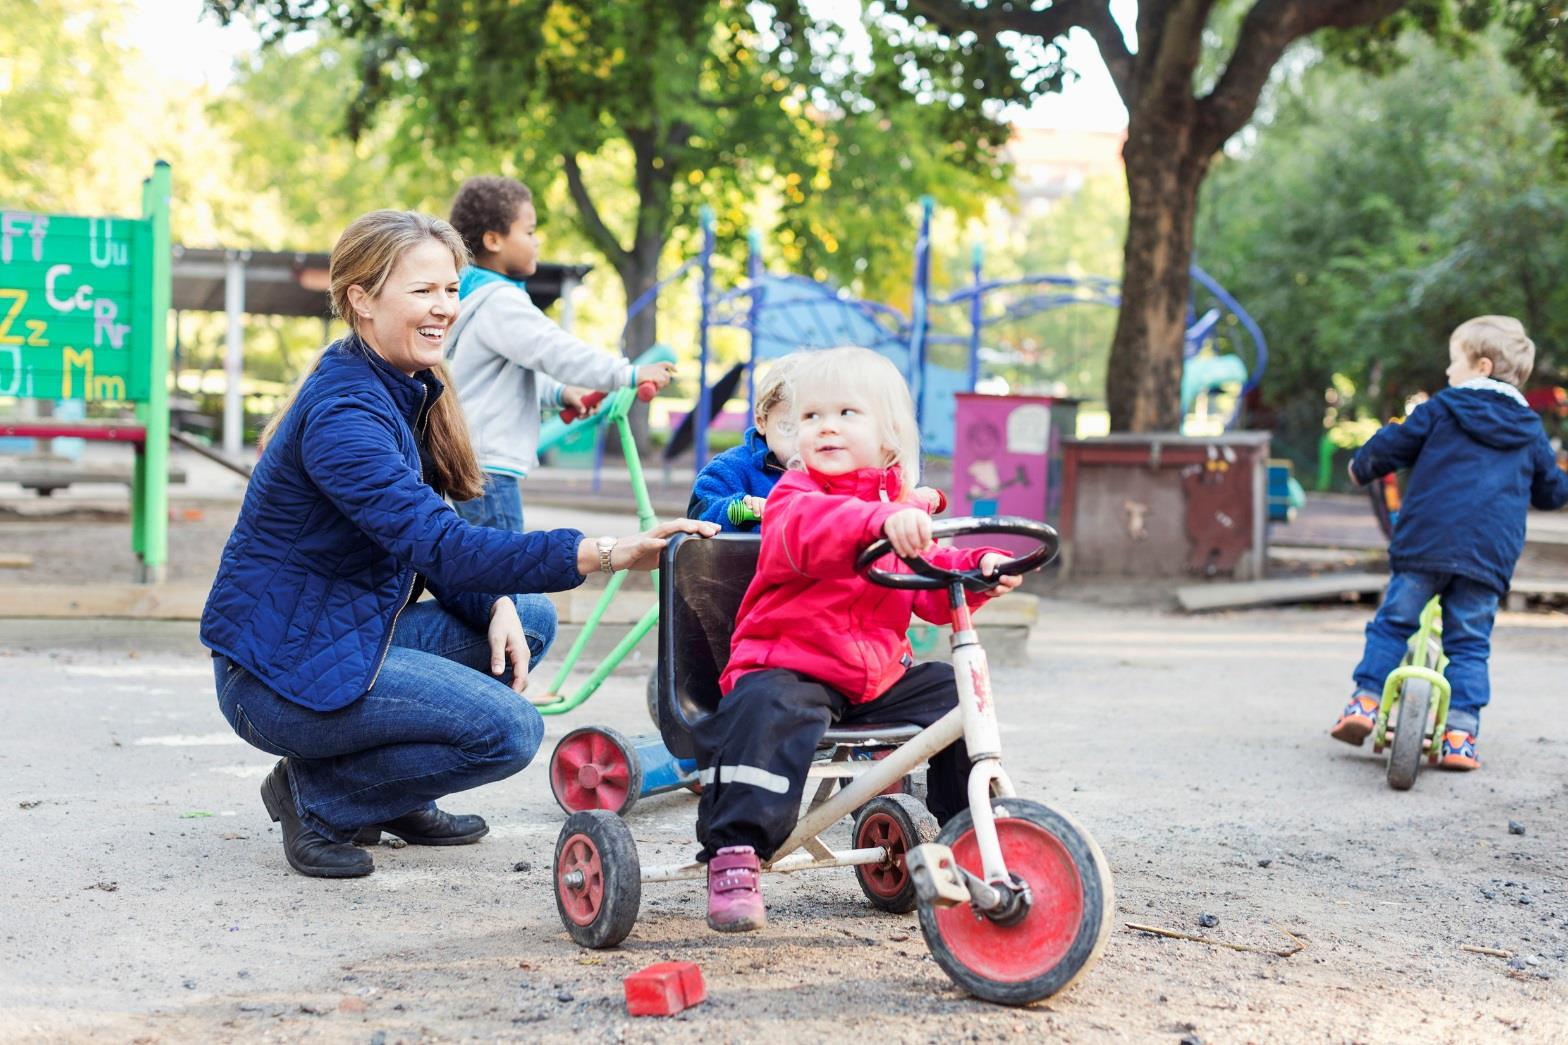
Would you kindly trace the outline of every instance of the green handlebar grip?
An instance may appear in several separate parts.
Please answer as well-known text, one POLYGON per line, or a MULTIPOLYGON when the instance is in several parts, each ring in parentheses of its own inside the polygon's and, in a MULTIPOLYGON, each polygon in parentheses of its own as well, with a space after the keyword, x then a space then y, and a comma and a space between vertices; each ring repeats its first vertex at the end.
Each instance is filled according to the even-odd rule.
POLYGON ((760 522, 761 517, 748 506, 743 498, 731 502, 727 509, 727 516, 730 523, 737 527, 747 523, 753 523, 760 522))

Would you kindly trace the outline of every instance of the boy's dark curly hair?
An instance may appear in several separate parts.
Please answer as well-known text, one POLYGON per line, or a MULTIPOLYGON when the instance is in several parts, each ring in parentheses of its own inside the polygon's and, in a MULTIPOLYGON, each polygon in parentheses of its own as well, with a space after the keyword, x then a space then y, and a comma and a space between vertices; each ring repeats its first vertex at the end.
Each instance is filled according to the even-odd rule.
POLYGON ((527 187, 514 179, 500 176, 481 176, 468 179, 460 188, 451 206, 450 222, 456 229, 473 255, 478 258, 486 253, 483 243, 483 234, 489 230, 505 234, 515 220, 522 205, 533 201, 532 193, 527 187))

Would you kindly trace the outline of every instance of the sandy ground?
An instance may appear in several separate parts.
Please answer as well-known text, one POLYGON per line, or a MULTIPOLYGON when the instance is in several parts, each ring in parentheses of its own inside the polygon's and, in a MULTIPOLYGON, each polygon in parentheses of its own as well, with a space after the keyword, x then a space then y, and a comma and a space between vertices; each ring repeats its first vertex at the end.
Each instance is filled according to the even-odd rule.
MULTIPOLYGON (((703 927, 701 889, 691 884, 648 886, 638 927, 619 950, 587 954, 569 942, 555 914, 548 863, 562 816, 548 795, 543 755, 524 774, 447 804, 488 816, 494 831, 479 845, 458 849, 376 848, 377 873, 363 880, 324 883, 291 873, 255 791, 271 760, 237 742, 213 706, 208 667, 187 625, 88 627, 47 640, 21 625, 0 625, 5 732, 0 742, 6 952, 0 975, 0 1036, 8 1040, 201 1041, 803 1041, 858 1034, 891 1041, 1055 1039, 1071 1041, 1547 1041, 1568 1035, 1567 742, 1560 736, 1563 619, 1538 615, 1508 617, 1498 631, 1497 702, 1486 720, 1485 770, 1465 777, 1425 771, 1411 793, 1387 790, 1380 762, 1325 738, 1365 614, 1353 609, 1187 619, 1131 608, 1061 600, 1044 605, 1031 668, 997 673, 1008 763, 1021 792, 1072 812, 1101 842, 1116 876, 1117 926, 1101 962, 1071 992, 1024 1011, 969 1000, 931 962, 914 918, 872 912, 847 871, 766 880, 771 925, 753 937, 721 938, 703 927), (623 1014, 621 977, 668 958, 699 962, 712 999, 674 1020, 631 1020, 623 1014), (1128 920, 1260 947, 1289 947, 1283 927, 1309 943, 1287 959, 1150 936, 1122 928, 1128 920), (1515 962, 1460 951, 1462 944, 1509 949, 1515 962), (1200 913, 1218 915, 1218 927, 1199 929, 1200 913)), ((695 799, 678 793, 647 800, 628 817, 646 860, 675 861, 691 851, 695 799)), ((568 727, 589 721, 643 729, 642 690, 636 679, 615 677, 576 715, 550 720, 545 753, 568 727)))
MULTIPOLYGON (((1568 1041, 1568 756, 1562 685, 1568 616, 1539 613, 1501 617, 1479 774, 1423 772, 1413 792, 1390 792, 1379 759, 1328 740, 1369 606, 1184 618, 1167 612, 1165 592, 1128 588, 1058 591, 1042 602, 1029 665, 995 673, 1008 767, 1022 794, 1067 810, 1100 841, 1115 875, 1117 925, 1102 959, 1074 989, 1029 1010, 994 1007, 963 995, 930 959, 915 918, 873 912, 846 870, 766 879, 769 929, 736 939, 707 931, 700 884, 648 885, 638 926, 620 949, 589 954, 572 945, 555 914, 549 862, 563 815, 548 794, 545 760, 564 731, 587 722, 646 732, 641 677, 616 676, 579 712, 552 720, 537 762, 512 779, 444 804, 487 816, 493 831, 480 845, 454 849, 377 846, 375 875, 336 883, 290 872, 256 790, 272 759, 239 743, 214 707, 209 662, 190 623, 0 621, 0 899, 0 1041, 551 1041, 801 1042, 858 1037, 890 1041, 1568 1041), (621 978, 644 965, 676 958, 701 964, 711 999, 673 1020, 626 1017, 621 978), (1308 945, 1287 958, 1127 930, 1132 921, 1262 949, 1289 949, 1288 929, 1308 945), (1465 944, 1507 950, 1512 960, 1463 951, 1465 944)), ((28 521, 38 505, 0 493, 24 515, 0 523, 0 547, 34 554, 32 570, 4 571, 0 584, 131 579, 124 523, 28 521)), ((234 507, 216 479, 176 504, 201 511, 171 524, 172 579, 209 577, 234 507)), ((628 818, 645 862, 677 862, 693 852, 694 797, 680 793, 645 800, 628 818)), ((530 508, 535 523, 624 533, 625 518, 530 508)), ((67 491, 85 510, 124 491, 67 491)))

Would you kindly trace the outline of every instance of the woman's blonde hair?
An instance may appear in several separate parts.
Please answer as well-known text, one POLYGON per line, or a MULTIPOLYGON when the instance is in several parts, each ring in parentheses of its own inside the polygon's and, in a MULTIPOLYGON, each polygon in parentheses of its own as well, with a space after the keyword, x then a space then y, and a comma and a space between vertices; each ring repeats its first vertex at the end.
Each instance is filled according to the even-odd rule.
POLYGON ((919 482, 921 465, 920 436, 910 392, 903 375, 891 361, 873 350, 860 347, 840 347, 800 353, 788 377, 797 411, 809 396, 825 391, 851 392, 863 398, 878 424, 878 433, 886 458, 882 463, 883 467, 897 466, 901 472, 903 499, 908 499, 919 482))
MULTIPOLYGON (((388 210, 373 211, 356 219, 343 231, 332 252, 329 264, 329 295, 333 313, 345 321, 356 334, 360 333, 360 318, 349 304, 349 289, 357 285, 372 299, 379 297, 396 263, 410 250, 429 240, 435 240, 451 251, 456 268, 463 269, 470 257, 461 237, 449 223, 419 212, 388 210)), ((432 405, 424 438, 431 473, 424 478, 436 489, 455 500, 470 500, 482 494, 483 479, 451 379, 444 362, 434 368, 447 390, 432 405)), ((290 409, 299 392, 324 357, 324 350, 312 361, 282 406, 263 429, 259 442, 264 448, 290 409)))

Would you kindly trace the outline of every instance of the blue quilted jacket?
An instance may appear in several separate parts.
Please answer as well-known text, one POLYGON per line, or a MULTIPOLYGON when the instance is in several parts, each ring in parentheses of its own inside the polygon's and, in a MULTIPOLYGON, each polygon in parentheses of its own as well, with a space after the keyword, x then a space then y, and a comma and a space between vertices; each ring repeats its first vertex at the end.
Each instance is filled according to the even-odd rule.
POLYGON ((254 674, 279 694, 308 708, 327 712, 349 705, 372 687, 390 644, 394 625, 420 574, 441 605, 481 630, 487 628, 490 608, 500 594, 565 590, 584 581, 575 564, 581 533, 567 529, 523 534, 468 525, 423 481, 417 436, 443 386, 428 370, 411 378, 387 364, 356 335, 330 345, 256 465, 202 616, 203 643, 254 674))

